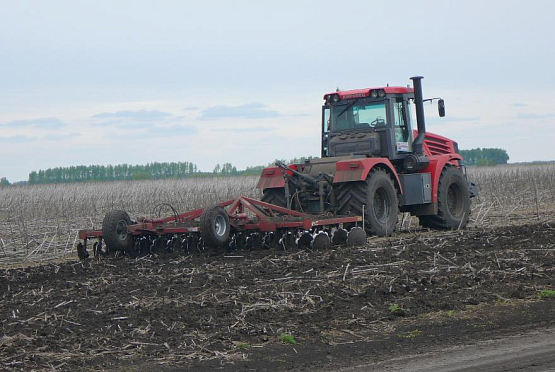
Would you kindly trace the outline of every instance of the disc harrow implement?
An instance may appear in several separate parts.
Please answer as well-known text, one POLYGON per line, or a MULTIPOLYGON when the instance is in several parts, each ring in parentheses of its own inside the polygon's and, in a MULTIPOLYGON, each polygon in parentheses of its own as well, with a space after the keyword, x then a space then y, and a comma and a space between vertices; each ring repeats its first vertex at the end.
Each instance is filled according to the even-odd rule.
POLYGON ((101 230, 79 230, 78 256, 82 259, 90 257, 87 249, 92 240, 93 254, 97 256, 122 253, 131 257, 155 253, 178 251, 191 253, 208 249, 223 250, 232 250, 280 247, 287 249, 296 247, 316 250, 325 249, 333 245, 363 245, 366 241, 366 234, 362 228, 363 222, 362 216, 337 216, 308 214, 247 197, 240 197, 206 208, 197 209, 183 213, 161 218, 140 218, 133 222, 126 211, 117 210, 106 213, 101 230))

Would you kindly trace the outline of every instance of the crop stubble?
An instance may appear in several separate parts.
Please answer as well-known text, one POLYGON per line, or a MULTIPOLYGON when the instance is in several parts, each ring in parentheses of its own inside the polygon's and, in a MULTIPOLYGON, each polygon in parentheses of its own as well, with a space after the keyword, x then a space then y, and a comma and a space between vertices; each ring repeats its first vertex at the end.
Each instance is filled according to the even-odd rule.
MULTIPOLYGON (((77 230, 84 228, 100 228, 103 215, 114 208, 128 211, 131 216, 151 216, 157 212, 171 213, 169 209, 154 210, 156 205, 169 204, 179 211, 207 206, 242 195, 258 198, 261 192, 256 188, 258 177, 220 177, 216 178, 170 180, 59 184, 0 188, 0 264, 11 264, 19 262, 41 262, 47 259, 62 257, 73 253, 77 230)), ((481 195, 473 200, 471 226, 489 226, 530 219, 544 220, 552 218, 555 208, 555 164, 533 166, 504 166, 477 168, 469 168, 469 179, 478 183, 481 195)), ((419 228, 417 219, 406 214, 401 217, 398 231, 412 231, 419 228)))

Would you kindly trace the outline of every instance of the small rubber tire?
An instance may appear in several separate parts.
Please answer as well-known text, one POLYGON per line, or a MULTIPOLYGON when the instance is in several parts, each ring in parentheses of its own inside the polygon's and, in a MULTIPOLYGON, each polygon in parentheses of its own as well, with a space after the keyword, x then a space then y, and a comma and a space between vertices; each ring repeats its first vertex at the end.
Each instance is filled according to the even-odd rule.
POLYGON ((104 242, 107 248, 107 252, 123 251, 122 252, 128 251, 134 247, 134 240, 132 235, 127 232, 128 226, 132 224, 129 216, 127 212, 119 210, 115 210, 107 213, 104 218, 102 225, 102 231, 104 242))
POLYGON ((201 236, 206 247, 217 248, 226 243, 229 237, 231 228, 228 213, 223 207, 217 205, 209 208, 205 208, 200 217, 200 228, 201 236))

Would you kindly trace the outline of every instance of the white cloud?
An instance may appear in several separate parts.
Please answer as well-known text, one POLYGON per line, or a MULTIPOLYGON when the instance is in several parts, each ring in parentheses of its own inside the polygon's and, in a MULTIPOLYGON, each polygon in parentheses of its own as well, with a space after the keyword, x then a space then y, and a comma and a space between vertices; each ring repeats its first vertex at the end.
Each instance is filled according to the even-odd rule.
POLYGON ((546 119, 555 118, 555 113, 519 113, 516 118, 523 119, 546 119))
POLYGON ((220 105, 207 108, 201 111, 200 120, 215 120, 229 118, 241 118, 254 119, 275 118, 281 116, 279 112, 274 110, 268 110, 266 105, 259 103, 248 103, 236 106, 228 106, 220 105))
POLYGON ((35 140, 36 138, 28 136, 22 135, 17 135, 13 136, 0 136, 0 142, 12 144, 16 143, 29 142, 35 140))
POLYGON ((42 129, 53 129, 60 128, 67 125, 59 119, 52 117, 47 118, 43 118, 28 120, 16 120, 8 122, 5 126, 14 128, 19 127, 32 127, 42 129))
POLYGON ((112 113, 106 112, 97 114, 92 116, 93 119, 105 119, 109 118, 126 119, 137 121, 146 121, 159 120, 167 118, 173 116, 173 115, 169 113, 156 110, 140 110, 136 111, 120 111, 112 113))
POLYGON ((255 127, 221 127, 212 129, 215 131, 224 132, 248 133, 261 132, 270 132, 275 130, 275 128, 273 127, 253 126, 255 127))

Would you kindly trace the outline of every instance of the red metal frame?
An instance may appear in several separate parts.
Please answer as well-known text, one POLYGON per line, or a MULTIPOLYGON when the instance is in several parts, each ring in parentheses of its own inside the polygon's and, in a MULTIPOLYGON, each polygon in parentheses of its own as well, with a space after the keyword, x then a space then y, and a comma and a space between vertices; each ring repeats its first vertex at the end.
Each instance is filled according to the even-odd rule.
MULTIPOLYGON (((268 167, 263 170, 261 174, 257 188, 261 189, 272 188, 279 188, 284 187, 285 183, 285 179, 282 171, 279 167, 275 166, 276 167, 268 167)), ((298 171, 298 165, 287 165, 290 169, 298 171)), ((293 176, 293 173, 289 171, 286 171, 289 176, 293 176)))
POLYGON ((333 183, 338 183, 354 181, 365 181, 369 173, 374 167, 379 166, 388 169, 390 173, 394 176, 394 181, 401 195, 403 192, 397 171, 389 159, 385 158, 362 158, 360 159, 353 159, 336 162, 336 171, 333 179, 333 183))
MULTIPOLYGON (((218 204, 222 207, 227 208, 231 226, 237 231, 255 230, 263 232, 270 232, 286 228, 298 228, 309 229, 320 226, 335 225, 346 223, 357 223, 363 221, 361 216, 339 216, 330 217, 314 215, 310 215, 247 197, 241 197, 218 204)), ((192 233, 200 233, 200 219, 203 209, 198 209, 169 217, 150 219, 142 219, 136 224, 128 225, 128 232, 133 235, 158 235, 192 233)), ((102 230, 79 230, 79 239, 102 238, 102 230)))

